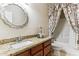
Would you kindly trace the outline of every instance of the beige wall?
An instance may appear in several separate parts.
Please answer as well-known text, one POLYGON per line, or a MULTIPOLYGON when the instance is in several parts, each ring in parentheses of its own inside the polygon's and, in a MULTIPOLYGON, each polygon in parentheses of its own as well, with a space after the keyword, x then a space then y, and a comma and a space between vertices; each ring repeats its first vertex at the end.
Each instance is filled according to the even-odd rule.
POLYGON ((20 29, 16 29, 10 28, 2 22, 1 18, 0 21, 0 39, 9 38, 18 36, 22 35, 20 36, 29 35, 36 34, 38 32, 39 28, 39 26, 42 26, 43 28, 43 33, 44 31, 45 35, 48 35, 48 9, 47 4, 28 4, 30 5, 26 6, 26 10, 28 11, 29 21, 28 23, 24 28, 20 29))

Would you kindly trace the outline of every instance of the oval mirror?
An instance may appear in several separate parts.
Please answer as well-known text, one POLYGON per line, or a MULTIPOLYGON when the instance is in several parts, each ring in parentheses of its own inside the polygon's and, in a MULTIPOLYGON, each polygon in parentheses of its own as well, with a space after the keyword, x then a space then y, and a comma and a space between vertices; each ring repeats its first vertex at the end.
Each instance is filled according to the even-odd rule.
POLYGON ((27 13, 24 8, 23 5, 19 4, 3 4, 2 7, 1 18, 3 19, 4 23, 10 26, 11 27, 16 28, 20 28, 24 27, 27 23, 28 21, 28 17, 27 13))

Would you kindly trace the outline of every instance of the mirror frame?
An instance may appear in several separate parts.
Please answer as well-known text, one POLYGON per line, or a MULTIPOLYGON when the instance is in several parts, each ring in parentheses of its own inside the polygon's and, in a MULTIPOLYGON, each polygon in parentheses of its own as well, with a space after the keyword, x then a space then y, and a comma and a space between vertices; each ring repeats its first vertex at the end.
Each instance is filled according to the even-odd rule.
POLYGON ((0 15, 3 22, 11 28, 14 28, 19 29, 24 27, 24 25, 25 27, 28 22, 28 16, 27 11, 24 10, 26 10, 24 4, 22 4, 10 3, 4 4, 6 3, 2 4, 1 3, 1 8, 0 15), (6 6, 12 5, 13 4, 19 7, 23 10, 25 15, 27 18, 25 19, 27 19, 25 23, 21 25, 17 25, 13 24, 7 20, 8 19, 4 16, 6 15, 3 15, 5 5, 6 6))

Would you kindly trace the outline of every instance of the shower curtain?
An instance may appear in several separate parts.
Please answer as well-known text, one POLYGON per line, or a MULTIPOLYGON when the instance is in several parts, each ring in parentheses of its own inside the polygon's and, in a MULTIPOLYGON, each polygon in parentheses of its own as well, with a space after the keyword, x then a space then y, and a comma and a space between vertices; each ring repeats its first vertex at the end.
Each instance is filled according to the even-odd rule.
POLYGON ((79 4, 76 4, 69 3, 65 4, 62 4, 62 7, 66 18, 68 22, 69 23, 76 34, 75 44, 76 43, 77 44, 79 44, 79 38, 78 40, 79 34, 79 4))
POLYGON ((61 7, 60 4, 56 3, 52 4, 49 4, 48 6, 48 10, 49 22, 49 35, 51 38, 56 27, 59 20, 61 8, 59 7, 61 7))
MULTIPOLYGON (((63 10, 65 15, 65 17, 68 22, 71 26, 74 31, 78 36, 79 38, 79 4, 65 3, 57 3, 53 4, 49 4, 48 10, 49 8, 48 12, 49 10, 48 14, 49 12, 48 16, 49 14, 49 36, 51 36, 52 38, 53 34, 53 33, 57 25, 61 12, 61 10, 63 10)), ((77 43, 79 43, 79 39, 77 39, 77 43)), ((76 40, 76 39, 75 38, 75 40, 76 40)))
POLYGON ((79 27, 78 22, 79 24, 79 18, 78 20, 79 14, 78 16, 79 13, 78 8, 78 4, 73 4, 69 3, 71 4, 62 4, 62 5, 64 12, 65 15, 67 20, 70 24, 74 31, 77 33, 79 32, 79 27))

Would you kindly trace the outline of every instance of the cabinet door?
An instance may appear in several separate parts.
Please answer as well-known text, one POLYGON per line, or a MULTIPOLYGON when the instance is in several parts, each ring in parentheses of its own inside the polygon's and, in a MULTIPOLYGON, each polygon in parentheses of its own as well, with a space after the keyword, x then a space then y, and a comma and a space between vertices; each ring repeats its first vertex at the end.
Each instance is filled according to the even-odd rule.
POLYGON ((51 45, 48 45, 48 46, 44 48, 44 56, 46 56, 50 54, 51 52, 51 45))
POLYGON ((34 55, 32 56, 43 56, 43 50, 40 51, 34 55))
MULTIPOLYGON (((42 50, 43 50, 43 45, 41 44, 39 45, 38 45, 32 48, 31 51, 31 55, 33 55, 37 53, 42 50)), ((42 54, 43 54, 43 53, 42 52, 42 54)))
POLYGON ((51 40, 47 40, 49 41, 44 42, 44 47, 46 47, 46 46, 51 44, 51 40))
POLYGON ((30 56, 30 50, 27 50, 23 52, 16 55, 17 56, 30 56))

